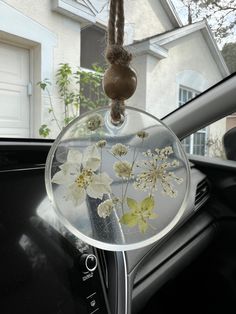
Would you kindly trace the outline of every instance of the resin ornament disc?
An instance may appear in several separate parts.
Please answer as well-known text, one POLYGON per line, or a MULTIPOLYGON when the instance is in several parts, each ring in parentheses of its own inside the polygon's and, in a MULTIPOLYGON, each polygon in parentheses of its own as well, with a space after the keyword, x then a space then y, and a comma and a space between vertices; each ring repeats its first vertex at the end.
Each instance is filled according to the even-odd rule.
POLYGON ((180 219, 186 207, 186 201, 189 192, 190 176, 188 161, 179 141, 172 131, 156 118, 142 111, 126 106, 124 121, 119 126, 111 124, 110 109, 107 107, 90 112, 75 119, 62 131, 54 143, 47 158, 45 175, 47 192, 59 218, 72 234, 91 245, 106 250, 119 251, 135 249, 148 245, 158 240, 168 233, 180 219))

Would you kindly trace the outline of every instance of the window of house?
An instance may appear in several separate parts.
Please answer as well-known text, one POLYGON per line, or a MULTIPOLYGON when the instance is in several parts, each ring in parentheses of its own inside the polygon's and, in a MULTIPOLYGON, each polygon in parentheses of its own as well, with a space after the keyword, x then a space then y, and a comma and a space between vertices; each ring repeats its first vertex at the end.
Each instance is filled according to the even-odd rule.
MULTIPOLYGON (((207 152, 207 128, 205 128, 200 130, 186 138, 182 141, 182 144, 185 150, 188 154, 205 155, 207 152)), ((179 91, 179 107, 183 105, 190 100, 198 95, 200 93, 195 90, 182 86, 180 86, 179 91)))
POLYGON ((81 67, 88 69, 93 69, 93 64, 95 64, 99 65, 103 67, 105 66, 104 52, 106 47, 106 31, 94 25, 92 26, 86 27, 81 30, 81 67))
POLYGON ((103 91, 102 86, 102 80, 103 76, 102 73, 98 72, 97 69, 100 71, 105 68, 105 62, 104 53, 106 46, 106 34, 105 30, 93 25, 85 28, 81 30, 81 69, 83 72, 88 74, 87 79, 85 78, 84 82, 81 83, 81 90, 83 94, 84 98, 84 102, 81 103, 80 110, 80 114, 84 113, 98 106, 105 106, 107 103, 106 97, 103 91))
POLYGON ((205 128, 207 131, 207 137, 204 133, 204 129, 200 131, 195 133, 184 139, 183 144, 186 152, 190 154, 204 155, 208 157, 219 158, 225 160, 225 159, 236 160, 235 136, 236 134, 236 114, 231 114, 215 122, 210 124, 205 128), (195 143, 191 147, 191 143, 195 143))

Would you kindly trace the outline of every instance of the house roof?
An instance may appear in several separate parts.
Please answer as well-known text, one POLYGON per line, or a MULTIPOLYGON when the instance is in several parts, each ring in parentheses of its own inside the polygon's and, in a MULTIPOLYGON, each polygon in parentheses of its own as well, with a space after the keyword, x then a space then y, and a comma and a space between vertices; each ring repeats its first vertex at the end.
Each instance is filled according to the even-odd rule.
POLYGON ((183 25, 180 18, 179 17, 177 12, 171 0, 160 0, 161 4, 172 23, 174 27, 179 27, 183 26, 183 25))
MULTIPOLYGON (((107 14, 105 13, 103 17, 101 14, 101 6, 103 9, 105 1, 91 0, 78 0, 74 1, 68 0, 52 0, 52 10, 77 20, 84 25, 90 25, 96 23, 103 27, 107 25, 107 14)), ((159 0, 164 10, 165 11, 174 27, 181 27, 182 23, 173 4, 170 0, 159 0)))
POLYGON ((229 71, 214 38, 210 28, 206 20, 204 20, 193 24, 180 27, 176 27, 175 29, 159 34, 136 41, 131 45, 129 46, 129 50, 135 55, 139 55, 145 53, 152 55, 160 59, 166 58, 168 55, 168 49, 166 48, 166 44, 177 40, 197 31, 200 31, 202 34, 221 73, 223 77, 227 76, 229 75, 229 71))

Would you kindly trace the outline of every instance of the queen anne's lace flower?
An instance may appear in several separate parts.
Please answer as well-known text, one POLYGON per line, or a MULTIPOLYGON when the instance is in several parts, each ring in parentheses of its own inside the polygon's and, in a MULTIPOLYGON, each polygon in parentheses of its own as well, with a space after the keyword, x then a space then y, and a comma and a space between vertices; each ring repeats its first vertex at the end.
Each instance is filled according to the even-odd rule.
POLYGON ((80 205, 85 199, 87 195, 93 198, 97 198, 102 199, 104 195, 111 192, 111 187, 110 187, 112 180, 105 172, 98 174, 94 173, 100 166, 101 161, 98 150, 96 146, 89 146, 85 151, 83 155, 77 150, 70 150, 67 157, 67 161, 59 167, 61 169, 52 177, 52 182, 61 185, 67 186, 67 193, 65 196, 67 200, 71 200, 74 204, 76 206, 80 205))
POLYGON ((119 161, 114 163, 113 168, 117 176, 122 178, 129 179, 132 175, 132 167, 131 163, 130 163, 126 161, 119 161))
POLYGON ((177 191, 174 189, 173 182, 175 182, 179 184, 183 182, 183 179, 176 176, 173 172, 167 170, 179 166, 179 162, 176 160, 169 162, 165 161, 168 159, 169 155, 173 153, 172 147, 167 147, 160 150, 156 149, 154 154, 149 149, 144 155, 150 159, 144 160, 138 163, 137 167, 142 169, 143 171, 137 175, 136 182, 134 183, 134 187, 139 190, 148 191, 152 194, 153 191, 157 190, 158 186, 158 182, 160 182, 164 194, 166 194, 172 198, 177 196, 177 191))
POLYGON ((98 215, 102 218, 106 218, 106 217, 110 216, 112 210, 114 206, 113 201, 111 199, 107 199, 109 200, 106 200, 100 204, 99 205, 97 208, 98 215))

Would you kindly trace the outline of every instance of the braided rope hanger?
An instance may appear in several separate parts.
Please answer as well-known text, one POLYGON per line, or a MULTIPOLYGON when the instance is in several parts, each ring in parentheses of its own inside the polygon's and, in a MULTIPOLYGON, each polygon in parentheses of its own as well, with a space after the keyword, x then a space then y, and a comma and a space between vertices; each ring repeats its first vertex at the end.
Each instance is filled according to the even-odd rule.
POLYGON ((136 88, 137 82, 137 78, 135 73, 129 66, 132 56, 128 51, 124 49, 123 45, 124 39, 124 0, 110 0, 110 9, 108 25, 107 45, 106 54, 106 58, 110 66, 105 73, 103 83, 104 90, 107 96, 112 99, 111 106, 111 115, 112 121, 116 124, 121 122, 124 115, 125 106, 123 101, 132 96, 136 88))
POLYGON ((129 65, 132 58, 132 55, 126 51, 123 47, 124 37, 124 5, 123 0, 111 0, 110 5, 110 12, 108 26, 108 45, 106 53, 106 57, 108 61, 112 64, 116 64, 129 65))

